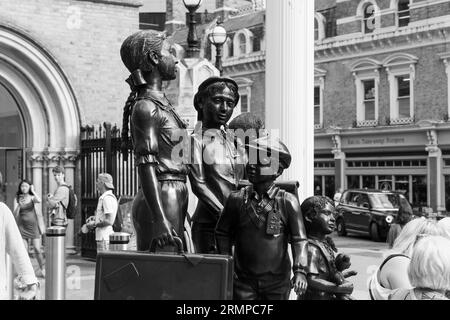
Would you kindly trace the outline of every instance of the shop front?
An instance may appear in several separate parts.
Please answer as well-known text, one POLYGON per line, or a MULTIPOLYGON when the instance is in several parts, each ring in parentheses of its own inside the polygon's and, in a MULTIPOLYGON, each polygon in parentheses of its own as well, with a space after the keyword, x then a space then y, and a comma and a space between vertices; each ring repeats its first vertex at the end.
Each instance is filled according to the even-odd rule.
POLYGON ((333 186, 335 191, 353 188, 362 188, 399 191, 403 193, 410 202, 415 210, 421 211, 424 207, 431 207, 435 212, 450 211, 450 144, 450 126, 445 123, 432 123, 423 121, 414 126, 396 127, 338 129, 329 130, 325 133, 318 133, 315 137, 315 172, 317 184, 323 190, 333 186), (335 162, 326 169, 322 167, 324 163, 335 162), (334 179, 325 178, 334 172, 334 179))

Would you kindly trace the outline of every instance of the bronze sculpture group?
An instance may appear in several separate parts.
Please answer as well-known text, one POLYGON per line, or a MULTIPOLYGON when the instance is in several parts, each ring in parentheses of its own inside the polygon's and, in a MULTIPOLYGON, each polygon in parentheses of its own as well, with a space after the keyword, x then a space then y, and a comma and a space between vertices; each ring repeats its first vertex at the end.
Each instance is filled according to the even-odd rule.
MULTIPOLYGON (((208 78, 199 87, 193 103, 198 115, 196 128, 190 137, 177 134, 181 130, 186 131, 186 125, 166 97, 162 88, 163 81, 176 79, 176 60, 170 53, 170 46, 162 33, 148 30, 135 33, 126 39, 121 48, 122 61, 131 73, 127 81, 132 91, 125 106, 122 137, 125 145, 128 137, 128 123, 130 123, 134 154, 141 186, 134 202, 132 212, 139 251, 148 251, 153 241, 162 249, 175 244, 174 237, 183 238, 188 199, 187 176, 199 201, 193 216, 192 237, 196 253, 233 254, 235 262, 234 299, 264 299, 287 300, 292 287, 300 299, 349 299, 353 288, 345 278, 356 273, 343 271, 350 266, 349 257, 344 255, 335 256, 327 236, 334 228, 334 203, 323 197, 307 198, 301 206, 296 196, 276 186, 275 181, 291 163, 291 156, 287 147, 280 141, 267 134, 256 134, 242 140, 226 127, 240 98, 237 83, 230 78, 214 77, 208 78), (185 161, 173 156, 179 143, 189 143, 188 153, 181 156, 185 161), (292 266, 288 253, 288 243, 292 250, 292 266), (175 134, 182 139, 173 139, 175 134)), ((232 128, 261 130, 261 122, 244 115, 232 128)))

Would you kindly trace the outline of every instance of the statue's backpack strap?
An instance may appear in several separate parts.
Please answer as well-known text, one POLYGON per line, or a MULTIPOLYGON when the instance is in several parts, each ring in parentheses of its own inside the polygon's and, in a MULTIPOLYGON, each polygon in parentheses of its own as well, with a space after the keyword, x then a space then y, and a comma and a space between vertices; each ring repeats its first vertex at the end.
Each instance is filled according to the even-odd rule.
POLYGON ((286 201, 286 194, 287 192, 283 189, 279 189, 276 198, 277 199, 276 204, 279 207, 277 208, 280 214, 280 218, 285 228, 288 228, 288 215, 286 201), (281 207, 280 205, 281 202, 281 207))
POLYGON ((238 216, 239 218, 239 225, 245 225, 247 224, 249 220, 251 220, 250 216, 246 210, 246 209, 248 205, 249 197, 251 193, 251 186, 247 186, 242 188, 239 190, 239 199, 240 203, 237 203, 236 206, 237 210, 239 210, 238 216))

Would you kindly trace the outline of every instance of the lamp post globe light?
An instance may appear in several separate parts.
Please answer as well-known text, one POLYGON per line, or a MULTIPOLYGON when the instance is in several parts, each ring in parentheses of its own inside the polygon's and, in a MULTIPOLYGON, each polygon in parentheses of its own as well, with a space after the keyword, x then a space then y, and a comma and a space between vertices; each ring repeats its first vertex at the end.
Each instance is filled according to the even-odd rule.
POLYGON ((196 23, 195 18, 195 13, 197 9, 201 6, 203 0, 183 0, 184 5, 189 12, 189 29, 187 41, 188 44, 187 55, 190 59, 191 58, 199 57, 200 49, 200 43, 197 36, 195 28, 196 23))
POLYGON ((226 29, 222 26, 220 20, 208 36, 208 41, 216 47, 216 60, 215 65, 218 70, 219 70, 220 74, 221 76, 223 72, 222 61, 222 49, 223 45, 227 40, 227 34, 226 29))

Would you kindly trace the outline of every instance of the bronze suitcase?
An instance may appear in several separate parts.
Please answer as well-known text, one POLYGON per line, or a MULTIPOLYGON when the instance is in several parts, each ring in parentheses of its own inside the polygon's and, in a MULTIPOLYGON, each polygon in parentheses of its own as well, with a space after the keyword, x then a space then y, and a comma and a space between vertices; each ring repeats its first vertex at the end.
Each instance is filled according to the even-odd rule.
POLYGON ((183 253, 181 248, 178 253, 160 253, 129 251, 113 251, 99 252, 97 257, 94 300, 231 300, 233 292, 233 257, 221 255, 194 254, 183 253))

